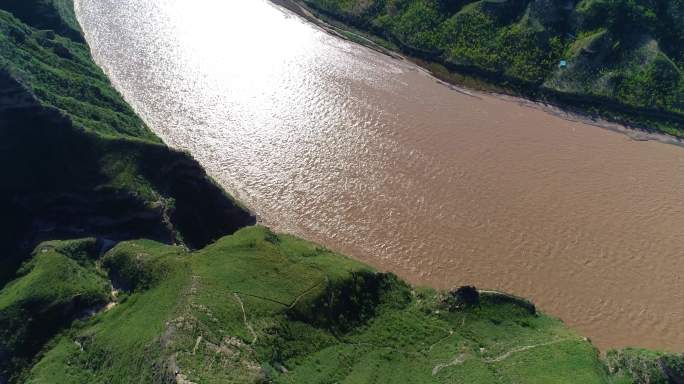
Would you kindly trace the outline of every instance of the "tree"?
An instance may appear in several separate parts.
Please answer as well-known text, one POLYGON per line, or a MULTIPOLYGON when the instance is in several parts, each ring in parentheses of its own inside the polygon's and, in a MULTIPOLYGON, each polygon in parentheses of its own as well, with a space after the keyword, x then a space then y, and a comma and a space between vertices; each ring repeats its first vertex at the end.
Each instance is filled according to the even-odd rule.
POLYGON ((437 5, 440 11, 445 14, 452 15, 456 13, 460 10, 466 5, 474 2, 476 0, 436 0, 437 5))
POLYGON ((444 301, 451 311, 463 308, 473 307, 479 305, 480 296, 479 292, 475 287, 471 286, 463 286, 459 288, 451 291, 444 301))

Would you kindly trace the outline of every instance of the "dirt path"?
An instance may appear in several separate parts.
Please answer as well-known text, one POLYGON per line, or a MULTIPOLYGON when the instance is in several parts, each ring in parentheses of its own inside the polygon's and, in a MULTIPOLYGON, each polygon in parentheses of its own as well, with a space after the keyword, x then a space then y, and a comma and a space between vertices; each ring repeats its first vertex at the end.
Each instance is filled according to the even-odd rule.
MULTIPOLYGON (((556 344, 563 342, 577 340, 572 338, 566 338, 544 343, 523 346, 512 349, 497 357, 493 358, 486 358, 482 359, 484 363, 491 364, 503 361, 515 354, 536 348, 556 344)), ((462 353, 454 357, 454 359, 449 362, 435 365, 432 371, 433 376, 437 375, 442 369, 463 364, 467 358, 466 354, 462 353)))
POLYGON ((248 330, 249 330, 253 337, 252 343, 250 344, 254 345, 256 342, 258 338, 256 333, 251 325, 248 321, 246 313, 243 302, 237 293, 234 293, 234 296, 240 305, 240 306, 242 310, 244 323, 248 330))
POLYGON ((438 374, 441 370, 448 367, 462 364, 465 360, 466 358, 465 354, 459 354, 451 361, 447 363, 443 364, 439 364, 434 367, 432 371, 432 375, 434 376, 438 374))
POLYGON ((307 289, 295 298, 295 300, 290 304, 288 308, 291 309, 297 304, 299 300, 303 297, 322 284, 328 281, 327 276, 325 279, 317 283, 311 287, 307 289))
POLYGON ((448 330, 448 334, 437 341, 431 345, 429 347, 427 350, 428 353, 431 352, 434 347, 439 344, 443 342, 455 334, 453 330, 448 330))
POLYGON ((512 355, 521 352, 540 347, 545 346, 556 344, 567 341, 574 340, 576 339, 567 338, 539 344, 531 345, 524 346, 513 349, 495 358, 487 359, 482 359, 486 363, 494 363, 502 361, 508 358, 512 355))

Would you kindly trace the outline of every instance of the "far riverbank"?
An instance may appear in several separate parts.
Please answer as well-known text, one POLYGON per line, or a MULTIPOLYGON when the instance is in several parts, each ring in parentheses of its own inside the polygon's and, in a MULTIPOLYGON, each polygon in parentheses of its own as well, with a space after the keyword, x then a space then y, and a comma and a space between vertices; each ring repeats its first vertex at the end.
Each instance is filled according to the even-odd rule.
POLYGON ((566 100, 567 95, 552 93, 545 95, 534 95, 519 87, 505 87, 485 78, 472 74, 450 70, 440 63, 403 52, 399 46, 383 38, 358 29, 326 15, 307 5, 305 1, 297 0, 268 0, 291 11, 332 35, 364 46, 396 59, 413 63, 441 82, 459 92, 482 92, 527 106, 543 110, 562 118, 595 126, 624 134, 637 141, 645 141, 652 140, 668 144, 684 147, 684 138, 661 132, 646 125, 637 123, 625 114, 626 110, 622 111, 608 109, 600 112, 588 113, 586 106, 591 104, 594 100, 578 101, 576 95, 566 100))

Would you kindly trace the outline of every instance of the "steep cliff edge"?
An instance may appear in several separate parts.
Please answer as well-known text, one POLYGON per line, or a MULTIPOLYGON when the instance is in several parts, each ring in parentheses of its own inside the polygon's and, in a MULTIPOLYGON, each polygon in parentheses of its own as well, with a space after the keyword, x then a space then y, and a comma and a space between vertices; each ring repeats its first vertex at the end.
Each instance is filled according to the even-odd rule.
MULTIPOLYGON (((167 148, 130 109, 90 58, 87 46, 78 38, 64 37, 55 32, 39 30, 21 22, 26 19, 32 25, 54 28, 59 31, 72 24, 73 13, 64 20, 70 2, 10 1, 0 6, 10 10, 20 9, 21 20, 0 9, 0 157, 2 176, 0 183, 0 241, 4 250, 1 258, 0 283, 5 282, 39 242, 47 240, 96 236, 116 241, 145 237, 168 243, 180 243, 197 249, 256 220, 220 189, 206 174, 199 164, 187 154, 167 148)), ((78 32, 73 24, 69 31, 78 32)))

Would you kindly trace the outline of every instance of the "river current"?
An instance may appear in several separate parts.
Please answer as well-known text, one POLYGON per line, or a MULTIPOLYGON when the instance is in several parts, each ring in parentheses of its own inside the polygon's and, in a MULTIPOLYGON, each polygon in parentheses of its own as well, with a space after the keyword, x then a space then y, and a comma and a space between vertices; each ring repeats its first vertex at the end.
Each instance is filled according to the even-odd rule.
POLYGON ((603 349, 626 345, 684 351, 684 148, 653 141, 636 141, 621 133, 566 119, 511 99, 446 86, 408 62, 395 59, 330 35, 265 0, 77 0, 77 12, 94 56, 116 86, 146 122, 170 146, 189 151, 223 187, 254 211, 265 225, 315 241, 418 284, 445 289, 467 284, 510 292, 533 300, 543 311, 559 317, 603 349))

